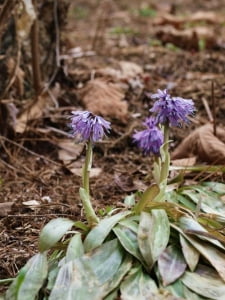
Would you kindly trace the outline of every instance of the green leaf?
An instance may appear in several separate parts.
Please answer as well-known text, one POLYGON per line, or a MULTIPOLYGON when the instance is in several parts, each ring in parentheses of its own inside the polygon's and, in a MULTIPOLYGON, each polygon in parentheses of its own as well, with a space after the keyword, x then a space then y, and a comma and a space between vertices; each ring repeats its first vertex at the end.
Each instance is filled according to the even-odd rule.
POLYGON ((160 190, 158 185, 156 184, 154 184, 148 188, 142 195, 141 198, 137 204, 134 208, 134 210, 137 214, 141 212, 146 207, 149 202, 153 201, 158 194, 159 194, 160 190))
POLYGON ((166 198, 168 202, 178 203, 185 206, 187 208, 192 209, 190 210, 194 210, 196 209, 196 205, 189 199, 187 198, 175 191, 173 191, 168 193, 167 192, 166 198))
POLYGON ((84 246, 85 252, 91 251, 93 249, 101 245, 114 226, 122 219, 126 217, 126 216, 130 214, 131 213, 127 211, 125 212, 121 212, 117 214, 107 218, 105 218, 98 223, 88 234, 84 242, 84 246))
POLYGON ((194 219, 189 217, 181 217, 179 220, 179 227, 186 233, 193 234, 199 237, 200 239, 205 240, 219 247, 224 250, 225 250, 225 247, 217 240, 209 237, 205 234, 208 234, 208 231, 194 219))
POLYGON ((158 299, 154 297, 158 294, 158 290, 156 285, 149 275, 142 272, 141 268, 133 268, 126 278, 122 283, 120 288, 121 292, 121 299, 132 300, 136 299, 140 300, 153 299, 158 299))
POLYGON ((168 244, 170 233, 170 226, 168 218, 166 212, 162 209, 152 209, 151 213, 143 212, 141 214, 138 232, 138 243, 140 251, 149 269, 151 269, 153 265, 160 255, 164 250, 168 244))
MULTIPOLYGON (((58 300, 65 299, 63 300, 79 299, 81 300, 86 299, 99 300, 108 294, 115 285, 115 283, 121 275, 119 268, 124 265, 122 264, 123 254, 121 247, 116 239, 105 243, 93 251, 63 265, 58 274, 55 285, 49 298, 49 300, 58 300)), ((122 277, 126 274, 122 272, 122 277)), ((126 265, 127 269, 128 265, 126 265)))
POLYGON ((205 186, 209 187, 212 191, 220 195, 225 195, 225 184, 216 182, 203 182, 202 185, 205 186))
POLYGON ((39 251, 42 252, 48 250, 56 244, 63 236, 67 231, 71 229, 74 223, 73 221, 65 218, 58 218, 50 221, 42 230, 40 234, 39 241, 39 251))
POLYGON ((191 271, 194 271, 198 263, 200 254, 191 244, 192 243, 188 242, 181 234, 179 236, 183 254, 186 261, 191 271))
POLYGON ((192 189, 193 190, 188 190, 186 189, 182 191, 182 195, 189 197, 193 202, 200 206, 201 210, 204 212, 214 214, 218 214, 222 216, 224 215, 225 211, 225 206, 222 202, 221 200, 215 199, 215 205, 211 204, 213 203, 213 199, 212 199, 208 196, 205 193, 204 196, 201 192, 199 193, 192 189))
POLYGON ((75 258, 80 257, 84 254, 84 250, 82 242, 81 235, 80 233, 76 233, 71 239, 68 246, 66 254, 66 262, 68 262, 75 259, 75 258))
POLYGON ((176 245, 170 245, 170 246, 166 248, 160 256, 158 260, 158 264, 159 272, 161 276, 163 283, 164 286, 171 284, 173 282, 182 276, 182 275, 185 271, 186 267, 187 266, 181 251, 180 252, 176 245))
POLYGON ((140 252, 139 250, 137 238, 137 233, 133 231, 129 228, 123 225, 119 224, 117 226, 113 228, 113 230, 120 242, 126 251, 135 257, 139 260, 145 265, 145 262, 144 262, 140 252))
POLYGON ((212 269, 210 273, 208 272, 204 272, 204 268, 202 271, 197 273, 197 272, 193 273, 186 271, 184 275, 181 280, 188 288, 196 293, 208 298, 218 300, 225 300, 225 284, 212 269))
POLYGON ((20 271, 18 275, 13 282, 6 294, 5 300, 31 300, 35 299, 39 291, 42 286, 44 281, 47 276, 47 267, 48 269, 46 253, 39 253, 32 257, 27 263, 20 271))

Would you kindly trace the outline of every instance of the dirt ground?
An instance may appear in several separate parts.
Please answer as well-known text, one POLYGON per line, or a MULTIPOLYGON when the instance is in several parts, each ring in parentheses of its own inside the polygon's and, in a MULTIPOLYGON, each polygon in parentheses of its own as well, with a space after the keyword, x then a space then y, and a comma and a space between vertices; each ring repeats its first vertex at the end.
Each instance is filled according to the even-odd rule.
MULTIPOLYGON (((84 146, 75 144, 69 136, 68 117, 72 110, 89 109, 102 115, 112 123, 112 130, 107 139, 95 146, 91 187, 95 209, 101 214, 116 206, 122 206, 125 196, 139 190, 144 190, 151 182, 151 157, 144 157, 131 141, 135 129, 142 128, 141 123, 148 114, 153 102, 147 95, 156 92, 158 88, 169 88, 172 95, 193 99, 198 109, 189 127, 171 129, 171 149, 175 150, 179 143, 195 129, 215 119, 216 127, 225 127, 225 0, 202 1, 198 0, 166 1, 121 1, 104 1, 73 1, 68 13, 66 26, 61 34, 60 54, 61 58, 61 69, 54 78, 51 85, 52 104, 42 106, 43 112, 36 118, 27 120, 26 129, 16 129, 1 135, 0 172, 0 226, 1 230, 0 247, 0 278, 14 277, 30 256, 37 252, 37 241, 40 230, 50 219, 61 216, 78 220, 84 218, 78 191, 81 180, 79 172, 84 160, 84 146)), ((14 91, 8 101, 18 107, 18 117, 22 113, 26 101, 19 102, 14 91)), ((223 182, 225 177, 221 172, 200 174, 201 181, 206 177, 223 182)), ((214 164, 198 154, 196 164, 214 164)), ((197 174, 188 173, 186 178, 194 180, 197 174)), ((21 117, 16 119, 21 126, 21 117)))

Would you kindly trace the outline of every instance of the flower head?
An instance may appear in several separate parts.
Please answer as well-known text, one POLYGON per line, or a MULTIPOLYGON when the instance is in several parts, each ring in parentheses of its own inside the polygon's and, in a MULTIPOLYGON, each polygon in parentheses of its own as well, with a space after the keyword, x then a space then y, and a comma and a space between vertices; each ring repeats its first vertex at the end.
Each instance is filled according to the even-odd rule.
POLYGON ((148 118, 147 118, 143 124, 148 128, 142 131, 138 132, 137 132, 133 135, 133 139, 134 141, 140 149, 142 149, 144 154, 148 154, 152 153, 158 156, 160 152, 160 148, 163 143, 163 134, 160 129, 156 126, 156 120, 152 117, 148 118))
POLYGON ((110 124, 111 123, 98 116, 97 116, 87 111, 72 111, 71 122, 72 133, 73 137, 76 137, 81 142, 87 141, 96 142, 102 139, 105 134, 111 129, 110 124))
POLYGON ((168 124, 172 126, 179 126, 183 123, 189 123, 188 116, 193 114, 195 111, 194 102, 190 99, 184 99, 180 97, 172 97, 168 94, 167 90, 161 91, 163 90, 158 90, 158 93, 154 94, 150 97, 157 100, 150 111, 156 113, 156 117, 157 123, 166 124, 168 124))

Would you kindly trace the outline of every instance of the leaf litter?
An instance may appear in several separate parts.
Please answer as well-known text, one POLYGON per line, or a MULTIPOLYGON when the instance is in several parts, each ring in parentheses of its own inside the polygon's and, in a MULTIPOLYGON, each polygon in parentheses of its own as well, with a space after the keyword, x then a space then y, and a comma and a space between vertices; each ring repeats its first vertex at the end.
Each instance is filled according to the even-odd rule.
MULTIPOLYGON (((220 6, 204 3, 204 12, 195 1, 185 0, 182 4, 176 5, 177 13, 171 13, 169 17, 164 16, 164 25, 157 20, 162 10, 155 0, 156 18, 139 16, 139 3, 129 3, 134 9, 128 18, 109 18, 105 30, 101 30, 101 48, 96 46, 95 52, 88 52, 94 37, 92 28, 96 28, 96 14, 87 14, 89 19, 69 17, 67 26, 63 28, 64 42, 61 58, 64 65, 58 71, 52 66, 52 62, 43 44, 50 39, 41 32, 42 38, 40 42, 42 56, 45 81, 54 87, 58 85, 60 92, 55 94, 53 101, 47 93, 36 99, 31 97, 32 91, 32 84, 30 80, 30 64, 21 62, 12 85, 3 98, 15 107, 11 116, 12 124, 7 136, 18 144, 13 144, 1 138, 2 151, 0 156, 1 198, 4 212, 0 222, 2 237, 0 244, 3 278, 15 276, 18 270, 36 251, 39 231, 50 219, 60 216, 82 219, 78 190, 80 182, 79 174, 83 158, 82 148, 69 141, 65 135, 69 130, 67 124, 70 111, 88 109, 107 118, 113 125, 111 136, 106 142, 96 145, 94 165, 95 175, 90 182, 96 209, 122 202, 127 194, 135 191, 138 181, 150 186, 152 179, 149 173, 152 158, 140 156, 127 134, 128 130, 136 120, 132 115, 139 114, 139 118, 147 117, 150 104, 144 93, 160 88, 171 88, 175 92, 194 99, 198 109, 194 123, 184 131, 177 128, 172 134, 174 158, 189 158, 192 151, 196 158, 196 163, 209 163, 213 164, 224 163, 224 102, 224 83, 225 62, 222 50, 225 43, 225 33, 221 25, 220 6), (199 99, 203 94, 211 104, 211 80, 216 81, 214 93, 216 99, 217 137, 212 134, 212 125, 208 123, 206 110, 199 99), (27 201, 36 201, 40 203, 38 207, 26 205, 27 201), (68 50, 78 47, 82 50, 76 55, 68 50), (131 80, 138 80, 141 86, 140 90, 131 80), (53 200, 48 204, 42 197, 49 197, 53 200), (103 155, 109 143, 107 156, 103 155), (56 74, 50 83, 52 72, 56 74), (71 34, 76 35, 76 39, 71 39, 71 34), (179 16, 183 12, 187 17, 179 16), (63 52, 69 56, 63 58, 63 52), (209 47, 212 52, 206 52, 209 47)), ((0 120, 6 120, 8 104, 1 100, 0 120)), ((3 76, 13 76, 16 60, 11 54, 12 63, 8 73, 3 71, 3 76)), ((41 29, 49 25, 48 14, 44 11, 41 29)), ((87 11, 98 11, 94 3, 86 2, 87 11)), ((224 175, 211 173, 211 178, 220 181, 224 181, 224 175)), ((1 121, 1 134, 5 135, 7 125, 1 121)), ((119 15, 124 9, 120 3, 115 9, 119 15)), ((66 4, 60 11, 62 24, 66 4)), ((167 13, 172 11, 173 7, 168 3, 167 13)), ((192 165, 195 161, 189 160, 187 164, 192 165)), ((2 93, 5 87, 0 84, 2 93)), ((205 178, 203 173, 199 178, 205 178)))

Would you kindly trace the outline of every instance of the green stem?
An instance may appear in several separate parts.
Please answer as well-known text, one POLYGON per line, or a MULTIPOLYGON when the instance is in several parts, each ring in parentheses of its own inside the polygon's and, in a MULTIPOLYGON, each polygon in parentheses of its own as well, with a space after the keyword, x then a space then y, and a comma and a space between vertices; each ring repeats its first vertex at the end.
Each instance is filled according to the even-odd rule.
POLYGON ((89 180, 90 172, 92 164, 92 145, 91 141, 89 141, 86 147, 86 154, 85 163, 83 168, 82 179, 82 187, 80 190, 80 194, 83 205, 87 220, 89 225, 92 226, 98 223, 98 219, 92 206, 91 202, 90 193, 89 180))
POLYGON ((164 140, 163 153, 164 157, 161 159, 163 159, 162 164, 161 171, 160 182, 166 181, 166 183, 168 178, 169 172, 170 159, 169 148, 169 125, 165 124, 164 129, 164 140))
POLYGON ((89 183, 89 177, 92 164, 92 142, 91 144, 90 140, 86 146, 86 152, 85 163, 83 169, 82 179, 83 187, 86 191, 88 195, 90 194, 89 183))

